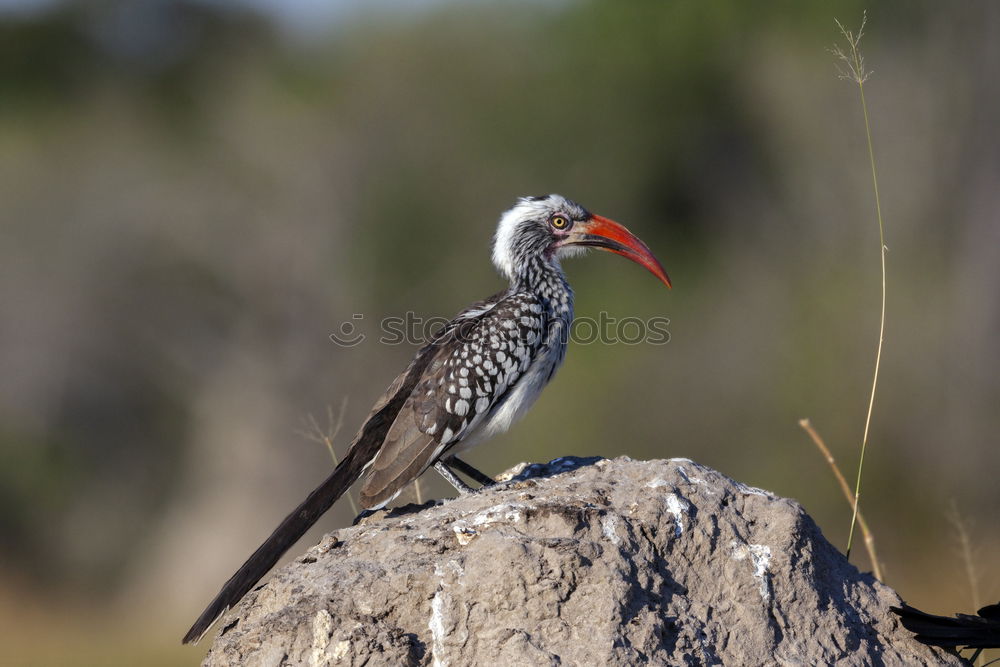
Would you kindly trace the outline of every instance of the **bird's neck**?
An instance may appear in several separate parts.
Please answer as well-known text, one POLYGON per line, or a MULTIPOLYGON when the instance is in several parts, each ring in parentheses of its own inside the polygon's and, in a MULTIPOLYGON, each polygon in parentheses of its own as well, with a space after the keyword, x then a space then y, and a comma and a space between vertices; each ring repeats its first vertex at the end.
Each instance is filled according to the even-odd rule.
POLYGON ((573 293, 558 262, 554 257, 548 258, 532 257, 519 266, 511 281, 511 292, 526 292, 532 294, 548 304, 552 314, 565 318, 572 319, 573 307, 573 293))

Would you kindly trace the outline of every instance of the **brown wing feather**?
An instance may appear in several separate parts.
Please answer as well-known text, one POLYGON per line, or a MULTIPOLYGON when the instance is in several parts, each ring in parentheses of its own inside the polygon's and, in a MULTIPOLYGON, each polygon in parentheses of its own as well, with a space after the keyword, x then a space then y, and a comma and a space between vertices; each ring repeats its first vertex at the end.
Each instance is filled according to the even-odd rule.
POLYGON ((378 458, 369 470, 367 478, 360 491, 360 501, 364 507, 375 508, 383 505, 390 500, 403 488, 422 473, 429 463, 438 444, 433 437, 420 432, 414 418, 414 413, 405 409, 394 424, 378 458))
POLYGON ((389 501, 404 487, 417 477, 432 463, 433 453, 440 443, 441 431, 429 428, 430 424, 441 422, 443 410, 437 399, 437 384, 435 379, 441 375, 456 346, 453 322, 434 343, 437 349, 423 376, 413 389, 400 410, 382 443, 378 455, 369 469, 364 483, 360 491, 360 503, 367 508, 378 507, 389 501))

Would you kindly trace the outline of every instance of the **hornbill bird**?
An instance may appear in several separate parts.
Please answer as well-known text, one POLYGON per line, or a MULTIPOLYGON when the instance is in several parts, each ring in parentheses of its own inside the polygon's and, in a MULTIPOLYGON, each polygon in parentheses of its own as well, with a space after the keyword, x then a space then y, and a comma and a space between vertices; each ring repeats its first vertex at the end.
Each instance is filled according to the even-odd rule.
POLYGON ((670 288, 669 276, 645 244, 620 224, 591 212, 560 195, 522 198, 500 218, 493 245, 493 262, 509 283, 508 288, 465 309, 438 332, 379 399, 335 470, 289 515, 234 574, 185 635, 184 644, 199 640, 221 614, 239 601, 356 480, 363 477, 359 503, 367 510, 382 508, 428 468, 433 467, 462 493, 472 491, 451 469, 459 471, 485 486, 494 481, 456 457, 464 450, 504 430, 527 411, 563 360, 573 315, 573 295, 559 262, 590 247, 607 250, 638 262, 670 288))
POLYGON ((904 627, 916 634, 915 639, 925 644, 945 648, 957 648, 961 646, 972 649, 977 649, 977 654, 969 661, 974 663, 979 651, 986 648, 1000 648, 1000 602, 980 608, 976 615, 957 614, 953 617, 928 614, 904 603, 901 607, 890 607, 891 611, 898 615, 904 627))

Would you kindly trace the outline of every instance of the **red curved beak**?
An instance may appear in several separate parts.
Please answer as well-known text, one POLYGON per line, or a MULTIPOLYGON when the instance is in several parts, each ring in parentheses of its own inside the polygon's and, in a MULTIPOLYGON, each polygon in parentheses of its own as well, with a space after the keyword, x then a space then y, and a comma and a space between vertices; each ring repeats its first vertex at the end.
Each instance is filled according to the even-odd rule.
POLYGON ((576 224, 561 245, 572 245, 596 247, 621 255, 643 266, 670 288, 671 284, 670 279, 660 263, 643 241, 630 232, 626 227, 614 221, 599 215, 593 215, 589 220, 576 224))

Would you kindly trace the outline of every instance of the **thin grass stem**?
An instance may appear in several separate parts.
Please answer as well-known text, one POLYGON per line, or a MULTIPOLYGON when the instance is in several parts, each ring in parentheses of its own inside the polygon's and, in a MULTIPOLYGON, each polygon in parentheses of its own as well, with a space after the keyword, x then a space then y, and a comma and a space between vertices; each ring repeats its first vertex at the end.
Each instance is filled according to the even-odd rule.
POLYGON ((866 21, 866 14, 857 33, 850 32, 837 20, 837 24, 848 45, 847 52, 838 46, 832 51, 846 66, 846 70, 841 68, 841 77, 857 83, 864 118, 866 138, 875 199, 880 245, 881 275, 881 302, 879 334, 872 385, 865 422, 854 492, 853 510, 845 556, 850 557, 860 504, 862 476, 878 382, 885 330, 886 290, 886 247, 884 235, 884 228, 871 130, 871 125, 864 90, 864 84, 870 73, 866 70, 863 57, 859 48, 866 21))

